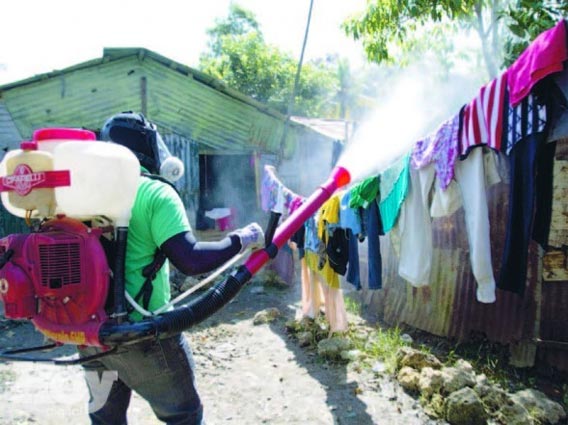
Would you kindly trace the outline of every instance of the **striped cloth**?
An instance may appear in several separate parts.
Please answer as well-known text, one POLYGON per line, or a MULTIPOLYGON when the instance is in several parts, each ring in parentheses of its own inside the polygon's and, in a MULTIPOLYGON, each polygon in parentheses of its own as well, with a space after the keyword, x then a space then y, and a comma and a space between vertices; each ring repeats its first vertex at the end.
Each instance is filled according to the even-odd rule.
POLYGON ((503 127, 503 123, 505 91, 507 79, 507 73, 506 71, 486 85, 481 88, 479 94, 467 105, 463 108, 462 117, 462 126, 460 140, 460 154, 463 159, 468 153, 470 149, 478 145, 486 145, 498 151, 501 149, 501 143, 503 127))
POLYGON ((508 156, 516 143, 535 133, 540 133, 545 131, 548 118, 548 113, 546 105, 538 102, 537 98, 531 93, 525 96, 518 105, 512 106, 507 101, 506 116, 504 121, 503 138, 503 150, 508 156))

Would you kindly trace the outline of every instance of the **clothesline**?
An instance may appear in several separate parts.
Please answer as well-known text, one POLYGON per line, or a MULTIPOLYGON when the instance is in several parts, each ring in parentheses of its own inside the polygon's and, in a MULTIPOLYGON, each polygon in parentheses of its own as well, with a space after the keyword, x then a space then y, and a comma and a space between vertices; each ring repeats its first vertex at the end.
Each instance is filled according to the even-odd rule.
MULTIPOLYGON (((369 285, 380 289, 380 261, 379 236, 395 230, 400 240, 399 275, 416 287, 429 285, 432 257, 432 218, 450 214, 462 205, 465 215, 472 271, 477 282, 477 301, 490 304, 496 300, 495 287, 523 294, 525 284, 528 247, 533 225, 540 231, 535 240, 545 245, 550 222, 549 199, 539 199, 536 215, 533 207, 535 198, 550 192, 547 188, 552 185, 551 169, 554 156, 554 143, 546 143, 546 135, 554 116, 555 102, 548 94, 555 91, 546 89, 547 77, 562 69, 568 57, 565 23, 563 19, 554 27, 537 37, 510 68, 481 88, 478 95, 430 134, 415 143, 411 151, 379 175, 370 177, 345 191, 337 198, 333 197, 317 212, 320 216, 330 210, 330 201, 339 204, 337 222, 318 221, 320 242, 327 243, 334 229, 343 228, 341 215, 348 214, 358 217, 359 223, 350 228, 352 237, 346 236, 350 252, 356 249, 353 240, 366 237, 373 252, 369 251, 369 285), (502 163, 507 162, 509 171, 506 177, 510 185, 508 222, 500 277, 496 280, 493 273, 486 188, 502 180, 502 163)), ((302 201, 302 197, 286 188, 278 178, 274 167, 265 167, 266 188, 263 208, 284 212, 302 201)), ((352 273, 350 283, 360 288, 359 280, 352 273)), ((355 255, 349 254, 349 265, 354 267, 355 255)), ((306 231, 314 224, 309 220, 306 231)))

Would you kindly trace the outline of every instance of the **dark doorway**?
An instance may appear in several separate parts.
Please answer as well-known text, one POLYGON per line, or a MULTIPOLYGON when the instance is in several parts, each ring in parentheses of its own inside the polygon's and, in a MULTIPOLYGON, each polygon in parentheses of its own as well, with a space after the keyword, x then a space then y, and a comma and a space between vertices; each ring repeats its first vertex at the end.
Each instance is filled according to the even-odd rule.
POLYGON ((229 208, 232 212, 232 220, 233 227, 240 227, 256 219, 258 213, 256 189, 256 182, 253 158, 249 155, 199 155, 200 182, 199 205, 197 216, 197 230, 203 230, 216 228, 216 223, 204 214, 208 211, 219 208, 229 208))

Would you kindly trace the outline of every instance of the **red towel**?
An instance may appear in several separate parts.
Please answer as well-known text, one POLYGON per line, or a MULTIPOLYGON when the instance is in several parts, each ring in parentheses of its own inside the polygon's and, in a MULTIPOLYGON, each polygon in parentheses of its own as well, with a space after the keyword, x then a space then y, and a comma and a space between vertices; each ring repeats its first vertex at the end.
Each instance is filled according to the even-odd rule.
POLYGON ((528 95, 532 87, 540 80, 550 74, 563 71, 563 63, 568 57, 568 53, 566 37, 566 29, 564 20, 560 20, 554 27, 542 33, 537 37, 508 69, 508 74, 509 102, 513 107, 522 101, 522 99, 528 95))

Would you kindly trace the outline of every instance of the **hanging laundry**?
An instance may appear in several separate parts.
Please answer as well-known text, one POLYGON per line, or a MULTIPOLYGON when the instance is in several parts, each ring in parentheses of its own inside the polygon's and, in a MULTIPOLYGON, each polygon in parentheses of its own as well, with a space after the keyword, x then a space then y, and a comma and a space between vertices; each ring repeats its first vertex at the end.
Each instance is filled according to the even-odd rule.
POLYGON ((265 165, 261 188, 261 208, 265 211, 275 211, 281 213, 287 212, 293 200, 300 197, 298 195, 283 185, 276 175, 275 167, 269 165, 265 165))
POLYGON ((489 215, 487 202, 484 152, 482 146, 472 150, 467 159, 456 164, 456 178, 461 191, 464 208, 466 229, 468 237, 470 253, 470 261, 473 273, 477 283, 476 297, 479 302, 486 303, 492 303, 496 301, 495 286, 495 279, 493 273, 491 248, 489 215))
MULTIPOLYGON (((324 297, 325 313, 331 332, 342 332, 347 330, 347 315, 344 303, 342 289, 341 291, 339 276, 334 268, 337 264, 333 265, 329 255, 328 246, 331 234, 338 228, 339 220, 339 195, 334 195, 322 205, 315 217, 316 227, 320 241, 317 254, 310 252, 306 252, 306 261, 309 268, 317 271, 320 276, 324 278, 321 286, 324 297)), ((347 252, 343 251, 339 256, 348 259, 347 252)))
POLYGON ((530 92, 520 103, 515 106, 507 105, 504 125, 503 138, 503 152, 509 155, 515 144, 534 133, 539 133, 543 132, 547 123, 547 114, 546 105, 538 101, 536 97, 530 92))
POLYGON ((323 244, 318 236, 317 231, 317 224, 315 216, 311 216, 304 224, 305 230, 305 248, 306 250, 316 254, 321 251, 322 251, 321 247, 323 244))
POLYGON ((430 274, 432 262, 432 227, 429 211, 429 194, 433 184, 435 173, 434 164, 430 164, 420 169, 409 169, 409 176, 410 180, 407 197, 403 205, 398 226, 398 232, 400 236, 399 275, 414 286, 419 287, 430 284, 430 274))
MULTIPOLYGON (((303 254, 300 252, 302 287, 302 314, 309 317, 314 317, 319 314, 322 303, 325 310, 325 315, 330 327, 330 333, 347 331, 348 325, 346 311, 338 275, 331 266, 326 250, 326 246, 318 235, 318 228, 322 227, 325 238, 329 237, 326 227, 320 224, 324 218, 327 223, 337 226, 339 222, 339 197, 336 195, 331 197, 320 209, 317 213, 309 218, 303 225, 303 254), (323 294, 323 304, 320 298, 323 294)), ((293 192, 283 185, 276 175, 274 167, 265 165, 262 188, 262 205, 264 210, 272 210, 280 204, 282 209, 290 213, 301 206, 303 198, 293 192)), ((293 236, 297 241, 301 240, 301 232, 297 231, 293 236)))
POLYGON ((361 217, 359 208, 350 208, 351 192, 349 191, 344 191, 340 196, 340 201, 339 226, 344 229, 348 229, 352 231, 356 236, 362 234, 361 217))
POLYGON ((380 178, 377 176, 373 176, 368 178, 354 186, 350 190, 350 196, 349 207, 355 209, 360 207, 365 208, 369 205, 369 203, 376 199, 378 195, 380 187, 380 178))
POLYGON ((342 332, 347 330, 347 314, 343 298, 343 293, 341 289, 338 276, 329 265, 327 261, 322 266, 319 254, 306 249, 305 258, 307 266, 311 271, 316 272, 311 276, 319 282, 324 298, 324 306, 326 319, 330 326, 330 332, 342 332))
POLYGON ((350 191, 344 191, 340 200, 340 221, 339 226, 346 230, 346 237, 348 241, 348 267, 346 277, 347 282, 351 283, 358 291, 361 288, 359 257, 359 242, 364 240, 363 230, 361 224, 361 219, 360 208, 349 208, 351 194, 350 191))
POLYGON ((341 289, 328 286, 324 284, 320 284, 324 298, 324 306, 326 319, 330 327, 329 337, 334 333, 340 332, 344 332, 348 330, 348 325, 347 312, 342 291, 341 289))
POLYGON ((498 288, 516 293, 522 296, 526 288, 528 248, 533 228, 537 231, 536 238, 539 243, 546 246, 550 224, 552 194, 552 173, 556 143, 546 143, 546 133, 531 133, 524 139, 515 144, 510 153, 510 177, 508 215, 505 242, 499 279, 497 284, 498 288))
POLYGON ((411 159, 412 166, 416 169, 421 168, 433 162, 435 165, 437 180, 441 188, 445 190, 450 184, 454 175, 454 166, 458 153, 458 142, 460 118, 459 113, 444 122, 432 133, 416 143, 413 148, 411 159))
POLYGON ((338 225, 339 221, 340 199, 338 195, 333 195, 321 206, 319 211, 318 228, 318 237, 325 241, 325 234, 327 230, 327 225, 338 225))
POLYGON ((548 242, 552 212, 553 172, 556 143, 548 141, 550 127, 566 105, 566 99, 558 91, 554 78, 546 78, 535 84, 531 92, 517 107, 521 123, 528 123, 535 115, 534 108, 523 107, 533 95, 543 107, 544 114, 539 115, 538 121, 532 120, 533 125, 522 127, 525 132, 517 133, 522 139, 516 141, 508 155, 510 176, 507 224, 500 276, 497 284, 499 288, 523 295, 526 288, 528 251, 531 237, 544 248, 548 247, 548 242), (542 115, 546 116, 546 123, 542 124, 542 115))
POLYGON ((507 79, 507 72, 503 72, 502 74, 480 89, 479 94, 468 104, 462 110, 462 119, 461 136, 459 140, 459 149, 462 160, 466 157, 470 149, 478 145, 486 145, 498 151, 501 149, 501 144, 503 127, 505 91, 507 79))
MULTIPOLYGON (((301 316, 314 319, 319 313, 324 304, 323 299, 323 295, 320 282, 321 278, 316 272, 308 267, 305 257, 305 225, 302 225, 294 234, 291 238, 291 246, 298 251, 301 270, 300 278, 301 280, 301 316)), ((290 214, 301 205, 300 200, 292 203, 290 210, 290 214)))
POLYGON ((430 211, 430 217, 435 218, 444 217, 452 215, 462 207, 461 194, 460 194, 458 185, 456 181, 452 180, 448 187, 445 190, 441 189, 439 185, 434 184, 434 191, 430 211))
POLYGON ((379 208, 377 201, 375 199, 365 210, 365 226, 367 234, 368 258, 368 289, 382 289, 382 260, 380 248, 380 235, 384 235, 379 208))
POLYGON ((301 303, 302 307, 301 312, 302 317, 308 317, 314 319, 319 315, 321 310, 324 305, 324 301, 322 289, 323 284, 321 276, 315 271, 310 269, 307 264, 306 259, 302 257, 301 262, 301 282, 302 288, 301 303))
POLYGON ((345 275, 347 268, 347 263, 349 258, 348 245, 345 230, 339 227, 340 195, 333 195, 329 200, 324 203, 320 209, 318 224, 318 236, 323 242, 325 246, 325 253, 330 266, 334 272, 341 275, 345 275))
POLYGON ((337 226, 333 226, 328 229, 328 238, 326 246, 326 254, 331 267, 338 275, 345 275, 347 270, 347 266, 349 259, 349 243, 347 233, 347 231, 337 226))
POLYGON ((360 271, 359 254, 359 240, 357 236, 353 234, 352 229, 346 229, 346 236, 348 243, 348 265, 346 277, 346 281, 350 283, 354 286, 357 291, 361 289, 360 271))
POLYGON ((563 70, 563 62, 568 59, 568 54, 566 34, 566 25, 563 18, 553 27, 537 36, 527 48, 507 70, 508 74, 509 102, 512 106, 518 105, 523 98, 529 94, 533 86, 540 80, 549 75, 563 70))
POLYGON ((553 102, 556 106, 553 111, 550 111, 549 117, 550 125, 550 129, 547 142, 557 141, 566 138, 568 135, 568 72, 561 72, 551 77, 554 82, 549 92, 555 95, 554 102, 553 102))
MULTIPOLYGON (((492 268, 488 210, 485 188, 489 181, 494 183, 497 170, 487 170, 487 175, 492 176, 489 180, 486 176, 484 153, 483 148, 481 147, 472 150, 466 160, 456 162, 455 177, 459 191, 445 191, 447 195, 461 193, 461 203, 463 204, 468 238, 472 271, 477 283, 476 299, 485 304, 495 302, 495 281, 492 268)), ((429 285, 432 262, 432 221, 429 213, 431 206, 429 201, 435 173, 434 166, 431 164, 419 170, 411 169, 409 193, 400 218, 400 248, 399 275, 416 287, 429 285)), ((454 204, 458 201, 448 200, 448 204, 454 204)), ((493 160, 486 163, 496 165, 493 160)))
POLYGON ((380 177, 380 200, 379 207, 382 226, 382 230, 385 234, 389 232, 397 221, 401 207, 406 197, 409 179, 409 171, 410 153, 399 159, 382 173, 380 177))
MULTIPOLYGON (((463 206, 461 193, 458 184, 454 178, 446 190, 441 190, 439 185, 434 184, 434 192, 432 197, 432 201, 430 209, 430 214, 432 218, 445 217, 454 214, 457 210, 463 206)), ((485 187, 488 188, 503 181, 500 171, 500 167, 504 161, 503 154, 487 148, 484 152, 485 187)))

